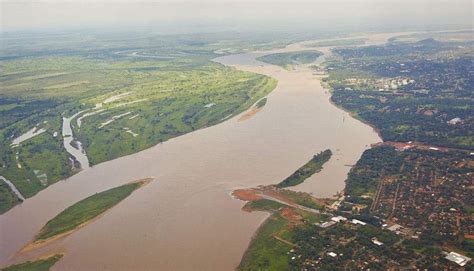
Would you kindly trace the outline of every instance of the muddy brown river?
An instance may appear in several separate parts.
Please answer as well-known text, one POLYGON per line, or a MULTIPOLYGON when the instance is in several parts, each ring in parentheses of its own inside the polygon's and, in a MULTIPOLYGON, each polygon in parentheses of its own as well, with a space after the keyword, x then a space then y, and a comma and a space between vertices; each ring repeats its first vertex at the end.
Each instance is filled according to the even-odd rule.
MULTIPOLYGON (((239 122, 236 116, 220 124, 184 135, 135 154, 106 162, 83 171, 46 189, 0 217, 0 262, 2 266, 30 259, 34 256, 65 251, 65 255, 52 270, 233 270, 238 264, 255 231, 268 215, 261 212, 248 213, 240 210, 244 203, 231 197, 231 191, 238 188, 277 183, 286 177, 320 151, 330 148, 334 154, 321 173, 296 188, 323 197, 329 197, 342 190, 348 171, 367 147, 381 140, 372 128, 356 120, 330 103, 328 92, 321 87, 319 78, 303 67, 290 71, 256 61, 254 57, 279 51, 300 50, 303 44, 295 44, 279 50, 224 56, 214 61, 243 70, 266 74, 279 80, 275 90, 269 95, 267 104, 260 112, 248 120, 239 122), (46 222, 68 206, 92 194, 144 177, 154 177, 155 181, 137 191, 99 219, 69 236, 35 252, 17 253, 46 222)), ((382 42, 396 34, 370 35, 372 43, 382 42)))

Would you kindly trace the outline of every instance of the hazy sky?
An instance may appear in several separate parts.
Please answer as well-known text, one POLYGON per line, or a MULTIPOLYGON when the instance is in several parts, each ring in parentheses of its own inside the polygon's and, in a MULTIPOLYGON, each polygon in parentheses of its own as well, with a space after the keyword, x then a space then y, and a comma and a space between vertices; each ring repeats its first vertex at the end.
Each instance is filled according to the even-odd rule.
POLYGON ((307 25, 325 27, 356 24, 393 25, 424 25, 437 24, 464 25, 472 28, 473 20, 473 5, 471 0, 330 0, 297 1, 283 0, 278 1, 266 0, 227 0, 213 1, 185 0, 178 1, 164 0, 127 0, 0 0, 0 8, 1 12, 0 27, 3 31, 23 30, 43 28, 48 28, 130 26, 164 26, 176 23, 193 25, 200 24, 214 24, 248 26, 262 26, 278 28, 288 26, 307 25))

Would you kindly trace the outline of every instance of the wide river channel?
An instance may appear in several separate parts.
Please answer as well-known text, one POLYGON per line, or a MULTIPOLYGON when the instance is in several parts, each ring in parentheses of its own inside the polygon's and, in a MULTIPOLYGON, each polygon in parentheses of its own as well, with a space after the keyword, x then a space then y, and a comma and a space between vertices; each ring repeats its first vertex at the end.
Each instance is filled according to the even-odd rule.
MULTIPOLYGON (((77 174, 46 189, 0 217, 0 266, 23 261, 44 254, 64 252, 65 256, 54 266, 54 270, 231 270, 236 268, 255 231, 268 215, 262 212, 249 213, 241 211, 244 202, 232 198, 230 194, 234 189, 276 183, 285 178, 320 151, 329 148, 335 153, 322 171, 294 189, 310 192, 316 196, 329 197, 344 188, 344 181, 350 168, 370 145, 381 140, 374 130, 330 103, 329 94, 320 84, 320 78, 304 67, 291 71, 254 60, 259 56, 276 52, 309 49, 301 44, 294 44, 283 49, 219 57, 214 61, 243 70, 269 75, 279 80, 276 89, 269 94, 267 105, 257 114, 246 121, 238 121, 238 115, 220 124, 175 138, 144 151, 87 168, 77 174), (72 204, 90 195, 128 182, 152 176, 155 181, 138 190, 99 219, 69 236, 34 252, 18 253, 48 220, 72 204)), ((384 42, 393 34, 367 35, 371 44, 384 42)), ((319 48, 327 54, 330 48, 319 48)))

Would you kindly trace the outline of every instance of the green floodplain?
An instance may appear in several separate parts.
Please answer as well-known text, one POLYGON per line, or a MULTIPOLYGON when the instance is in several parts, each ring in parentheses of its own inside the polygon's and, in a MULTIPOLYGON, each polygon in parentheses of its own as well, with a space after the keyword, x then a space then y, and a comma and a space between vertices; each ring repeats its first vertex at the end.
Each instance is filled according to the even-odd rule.
POLYGON ((48 271, 55 263, 61 259, 63 255, 59 254, 58 254, 45 258, 40 259, 33 261, 29 261, 24 263, 12 265, 8 267, 3 268, 2 271, 48 271))
POLYGON ((305 64, 309 64, 315 62, 318 57, 322 55, 322 53, 318 51, 311 50, 309 51, 301 51, 297 52, 279 53, 271 54, 262 56, 257 58, 257 60, 271 64, 277 65, 289 70, 293 69, 295 65, 305 64))
MULTIPOLYGON (((140 151, 177 136, 216 124, 247 109, 268 94, 276 85, 276 80, 266 76, 241 71, 213 62, 213 58, 220 55, 214 52, 224 48, 237 52, 250 45, 235 41, 224 43, 215 37, 192 37, 173 37, 151 38, 146 43, 142 38, 121 40, 112 43, 105 39, 94 39, 86 46, 74 37, 67 36, 62 40, 36 39, 34 44, 18 48, 6 41, 0 55, 0 83, 2 87, 0 94, 0 175, 10 180, 25 198, 32 197, 41 190, 58 181, 74 174, 79 170, 78 164, 73 162, 63 145, 62 127, 63 117, 69 117, 79 112, 84 111, 71 121, 74 138, 73 144, 81 143, 92 165, 140 151), (14 146, 12 140, 32 129, 46 131, 14 146)), ((12 190, 2 182, 0 189, 1 214, 20 202, 12 190)), ((271 45, 261 42, 262 48, 271 45)))

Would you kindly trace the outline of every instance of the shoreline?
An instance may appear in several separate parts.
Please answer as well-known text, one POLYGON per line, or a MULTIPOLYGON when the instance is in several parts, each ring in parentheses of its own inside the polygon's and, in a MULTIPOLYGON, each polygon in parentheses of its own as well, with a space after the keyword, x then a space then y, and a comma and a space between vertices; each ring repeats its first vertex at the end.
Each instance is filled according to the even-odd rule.
MULTIPOLYGON (((100 219, 124 200, 127 198, 124 199, 109 208, 95 217, 89 220, 82 223, 73 229, 50 237, 46 239, 41 239, 32 241, 23 247, 16 253, 12 256, 14 257, 18 254, 29 252, 38 249, 42 248, 49 245, 74 233, 100 219)), ((124 185, 137 183, 139 184, 138 188, 133 191, 132 193, 146 185, 152 182, 155 178, 151 177, 133 181, 124 185)), ((35 234, 35 239, 41 231, 41 230, 35 234)))
MULTIPOLYGON (((224 128, 232 127, 237 127, 237 125, 233 123, 227 125, 219 126, 220 128, 216 128, 217 133, 202 131, 194 135, 186 136, 183 144, 183 140, 177 139, 181 137, 172 138, 176 140, 170 140, 171 143, 154 151, 149 151, 146 153, 130 158, 131 155, 137 155, 138 152, 127 156, 130 157, 125 159, 122 159, 117 162, 108 161, 109 163, 101 163, 101 166, 88 171, 83 172, 80 177, 76 177, 73 181, 76 182, 77 185, 61 185, 60 187, 62 191, 66 191, 67 194, 75 188, 79 187, 78 179, 86 182, 80 184, 80 186, 85 187, 90 186, 84 193, 93 193, 94 183, 92 181, 97 181, 100 174, 104 173, 104 170, 109 170, 110 174, 120 174, 120 172, 127 170, 127 175, 130 172, 130 175, 135 174, 141 174, 141 170, 147 170, 147 175, 149 170, 150 172, 157 172, 158 176, 166 180, 166 187, 160 187, 160 191, 153 191, 153 193, 158 192, 151 197, 146 198, 149 199, 152 206, 156 205, 155 208, 161 208, 157 210, 175 211, 176 208, 173 208, 171 206, 158 205, 166 202, 163 199, 164 197, 160 199, 158 195, 164 196, 164 193, 171 193, 172 196, 174 191, 181 188, 179 185, 184 186, 184 191, 179 191, 184 193, 180 193, 186 195, 187 192, 189 192, 190 196, 188 205, 184 206, 186 211, 190 211, 189 215, 204 210, 199 210, 200 207, 187 207, 197 203, 201 204, 201 202, 204 199, 200 194, 200 198, 198 196, 194 197, 198 192, 209 191, 208 187, 215 187, 216 183, 209 184, 209 181, 205 182, 205 180, 215 181, 215 182, 222 182, 223 186, 234 186, 231 184, 252 187, 251 179, 254 179, 254 182, 260 178, 265 179, 265 176, 269 176, 264 174, 259 174, 262 168, 266 170, 276 169, 277 175, 282 173, 284 170, 288 170, 290 167, 287 161, 282 163, 280 160, 273 160, 267 164, 271 164, 270 166, 263 165, 263 166, 256 169, 253 166, 243 161, 238 160, 234 166, 238 169, 249 169, 249 170, 255 170, 255 177, 238 175, 242 173, 236 173, 233 175, 233 172, 230 169, 225 172, 225 174, 217 171, 217 166, 224 166, 219 163, 221 162, 223 157, 227 159, 227 156, 222 156, 224 151, 242 150, 242 143, 252 143, 255 142, 255 137, 257 133, 249 133, 249 131, 255 131, 256 125, 274 125, 277 115, 268 114, 267 112, 275 112, 275 110, 265 110, 259 118, 256 118, 251 122, 242 123, 242 125, 238 125, 238 127, 243 127, 239 131, 238 129, 219 129, 225 126, 224 128), (182 165, 190 170, 198 170, 192 174, 192 178, 195 178, 204 182, 198 183, 200 189, 196 189, 190 182, 186 182, 191 180, 187 174, 178 174, 170 168, 182 165), (198 146, 206 146, 205 143, 209 142, 209 139, 213 139, 212 136, 216 134, 217 139, 219 139, 217 142, 222 144, 212 143, 212 148, 196 147, 194 143, 203 143, 198 146), (216 172, 213 172, 216 176, 208 176, 204 172, 200 175, 200 170, 204 164, 204 166, 209 166, 207 170, 216 170, 216 172), (137 167, 136 169, 125 169, 125 163, 137 161, 140 163, 140 167, 137 167), (192 148, 198 148, 199 151, 182 152, 184 147, 189 147, 183 150, 191 150, 192 148), (196 163, 196 159, 207 159, 207 160, 202 160, 202 164, 196 163), (240 140, 242 137, 241 135, 249 135, 248 138, 244 138, 244 140, 240 140), (227 179, 224 178, 231 178, 233 183, 227 183, 227 179), (237 149, 237 148, 226 149, 230 144, 230 147, 241 147, 237 149), (202 154, 209 154, 208 157, 202 158, 202 154), (197 164, 200 164, 201 166, 200 168, 197 168, 197 164), (189 158, 183 157, 183 153, 189 158), (206 140, 203 140, 201 138, 206 137, 206 140), (189 142, 194 140, 192 145, 189 142), (179 152, 179 156, 175 154, 179 152), (273 118, 268 118, 269 115, 273 118), (235 143, 234 145, 228 143, 235 143), (247 124, 252 123, 252 125, 247 124), (275 164, 273 162, 278 162, 275 164), (209 164, 206 164, 207 161, 209 164), (275 168, 276 165, 278 168, 275 168), (106 165, 102 165, 102 164, 106 164, 106 165)), ((282 139, 290 138, 296 134, 288 133, 285 130, 276 130, 277 133, 275 133, 275 130, 263 129, 261 131, 258 131, 258 134, 262 134, 268 137, 269 133, 263 134, 264 131, 272 131, 271 137, 269 138, 276 141, 274 141, 275 146, 284 146, 279 144, 286 144, 287 142, 282 141, 282 139)), ((278 99, 272 100, 272 103, 268 105, 272 107, 268 109, 273 109, 276 103, 278 106, 288 106, 288 102, 286 99, 291 96, 286 96, 288 93, 284 91, 285 89, 276 90, 276 88, 272 89, 271 95, 276 95, 278 99)), ((149 241, 145 239, 138 239, 151 246, 151 248, 158 249, 159 252, 162 248, 165 256, 169 258, 166 263, 164 260, 156 262, 161 267, 169 265, 169 262, 172 262, 176 260, 172 253, 167 252, 164 249, 169 249, 169 248, 163 248, 164 245, 159 245, 151 242, 147 243, 149 241)), ((222 258, 222 265, 225 266, 229 265, 229 262, 233 265, 239 260, 238 257, 242 255, 242 252, 246 252, 244 250, 240 251, 241 247, 240 245, 238 246, 238 252, 235 252, 235 250, 230 251, 229 255, 222 258), (234 255, 239 254, 237 257, 234 255)), ((206 255, 211 257, 206 259, 190 258, 189 263, 202 264, 203 266, 216 266, 211 261, 216 260, 212 258, 212 255, 206 255)), ((265 148, 256 148, 260 155, 273 155, 282 157, 281 151, 279 152, 265 148)), ((244 247, 247 244, 247 237, 255 234, 254 228, 248 231, 248 233, 243 231, 240 234, 240 237, 245 238, 245 239, 238 242, 239 244, 244 244, 241 246, 244 247)), ((74 259, 66 259, 64 265, 70 267, 78 264, 77 259, 83 260, 82 255, 74 259)), ((314 131, 309 131, 309 133, 304 130, 296 130, 299 139, 308 140, 308 136, 300 136, 301 134, 312 135, 314 131)), ((200 229, 205 236, 206 233, 211 233, 204 224, 198 222, 196 227, 199 232, 200 229)), ((300 159, 302 156, 300 152, 302 150, 304 155, 305 149, 299 148, 297 149, 299 154, 287 157, 291 157, 291 159, 300 159)), ((123 260, 109 263, 106 261, 111 260, 107 258, 101 259, 102 262, 107 263, 112 266, 120 264, 123 260)), ((268 217, 267 217, 260 222, 260 218, 254 220, 255 225, 260 225, 257 228, 261 227, 268 217)), ((150 211, 152 207, 143 207, 142 209, 135 209, 147 215, 146 211, 150 211)), ((213 236, 221 237, 219 232, 220 228, 214 229, 213 236)), ((241 151, 234 155, 244 157, 247 154, 241 151)), ((210 205, 207 200, 204 200, 203 207, 208 208, 210 205)), ((171 197, 169 199, 166 197, 168 204, 172 205, 174 201, 171 197)), ((206 193, 208 194, 201 194, 207 196, 215 196, 217 194, 213 192, 206 193)), ((172 224, 171 222, 163 222, 165 219, 159 222, 166 224, 166 226, 171 226, 172 224)), ((189 241, 183 241, 183 244, 188 246, 193 246, 189 241)), ((290 145, 294 151, 293 147, 299 147, 299 143, 293 143, 293 145, 290 145)), ((224 209, 221 207, 221 211, 214 212, 210 215, 219 214, 224 209)), ((180 237, 172 235, 169 240, 173 240, 180 237)), ((189 256, 193 258, 197 251, 193 251, 192 255, 190 252, 189 256)), ((52 192, 51 193, 47 192, 44 195, 59 195, 52 192)), ((229 218, 235 218, 238 217, 234 214, 228 216, 229 218)), ((235 116, 226 120, 234 119, 232 122, 234 122, 238 116, 235 116)), ((40 197, 39 203, 42 203, 41 200, 44 201, 45 196, 40 197)), ((213 220, 215 217, 211 217, 211 222, 218 223, 217 220, 213 220)), ((308 89, 308 85, 303 85, 305 88, 305 95, 308 89)), ((166 243, 166 239, 164 244, 173 246, 175 243, 166 243)), ((309 140, 313 140, 308 142, 314 142, 315 140, 314 135, 309 140)), ((184 264, 175 261, 175 264, 183 266, 184 264)), ((176 245, 173 247, 182 248, 183 245, 176 245)), ((314 104, 314 101, 310 103, 303 103, 304 105, 314 104)), ((150 221, 151 223, 159 221, 158 217, 154 221, 150 221)), ((301 109, 296 116, 300 116, 300 112, 304 112, 301 109)), ((99 178, 103 178, 109 176, 105 174, 99 178)), ((112 229, 113 232, 121 232, 119 230, 112 229)), ((188 232, 185 230, 179 232, 180 234, 188 232)), ((76 244, 69 244, 72 247, 78 246, 76 244)), ((288 160, 288 158, 283 154, 284 160, 288 160)), ((249 228, 249 223, 246 225, 243 222, 243 225, 249 228)), ((67 199, 63 199, 62 202, 68 202, 67 199)), ((145 261, 149 259, 147 257, 143 257, 145 261)), ((93 265, 94 261, 87 262, 93 265)), ((130 222, 131 227, 133 227, 133 222, 130 222)), ((293 101, 301 101, 301 98, 293 101)), ((151 149, 151 148, 143 150, 141 152, 151 149)), ((312 92, 315 92, 314 89, 310 89, 312 92)), ((216 204, 217 200, 211 203, 216 204)), ((82 241, 78 241, 79 244, 82 244, 82 241)), ((17 212, 15 214, 21 214, 21 212, 17 212)), ((261 126, 264 128, 272 127, 261 126)), ((287 125, 284 122, 282 126, 287 125)), ((205 214, 210 212, 201 212, 205 214)), ((298 109, 297 106, 292 107, 298 109)), ((248 154, 248 150, 244 149, 248 154)), ((176 218, 181 219, 181 216, 176 218)), ((291 113, 294 111, 287 111, 291 113)), ((219 123, 226 123, 223 121, 219 123)), ((127 206, 122 208, 125 208, 126 211, 127 206)), ((284 109, 284 107, 278 107, 284 109)), ((309 118, 311 121, 313 118, 309 118)), ((299 128, 304 126, 298 126, 299 128)), ((111 183, 115 181, 111 180, 111 183)), ((240 212, 240 209, 236 211, 240 212)), ((11 220, 13 223, 15 220, 11 220)), ((235 221, 229 220, 235 223, 235 221)), ((138 235, 137 238, 141 238, 138 235)), ((253 171, 248 172, 254 173, 253 171)), ((99 237, 98 240, 102 239, 99 237)), ((313 97, 314 95, 308 97, 313 97)), ((291 120, 292 122, 296 120, 291 120)), ((247 144, 246 146, 251 146, 247 144)), ((124 180, 119 180, 120 182, 124 180)), ((133 207, 130 205, 128 207, 133 207)), ((200 253, 204 255, 205 253, 200 253)), ((268 181, 268 178, 265 180, 268 181)), ((31 206, 31 203, 28 206, 31 206)), ((120 236, 117 236, 118 239, 120 236)), ((114 251, 111 252, 111 255, 114 251)))
MULTIPOLYGON (((323 91, 327 91, 328 95, 327 99, 331 105, 348 114, 349 116, 365 125, 369 126, 377 135, 379 141, 371 144, 368 148, 370 148, 376 144, 382 144, 385 142, 382 137, 379 129, 374 125, 363 119, 359 117, 356 113, 352 112, 337 104, 332 100, 333 92, 332 88, 328 85, 326 86, 322 80, 322 78, 327 77, 329 73, 324 72, 323 76, 318 76, 317 80, 318 80, 321 87, 323 91)), ((247 203, 242 207, 242 211, 249 212, 258 211, 260 210, 253 210, 250 208, 246 208, 247 204, 255 200, 263 199, 265 198, 255 193, 254 188, 243 188, 234 190, 231 194, 234 199, 240 200, 247 203), (253 191, 253 195, 248 195, 247 191, 253 191), (239 196, 234 193, 244 194, 239 196)), ((263 227, 267 225, 270 221, 270 219, 274 212, 262 210, 259 212, 264 212, 269 215, 262 221, 252 236, 247 247, 240 260, 239 264, 236 268, 237 271, 241 265, 250 252, 250 248, 252 244, 257 238, 261 231, 263 227)), ((335 192, 335 196, 336 195, 344 192, 346 188, 345 184, 343 190, 335 192)), ((324 53, 317 58, 323 58, 327 55, 324 53)), ((287 49, 291 44, 286 47, 281 49, 283 50, 287 49)), ((316 50, 319 48, 317 47, 310 47, 316 50)), ((350 168, 354 168, 354 165, 351 165, 350 168)), ((249 117, 249 118, 258 112, 258 111, 249 117)), ((384 43, 388 42, 388 38, 384 43)), ((315 65, 320 66, 321 63, 315 65)), ((287 71, 291 73, 291 70, 287 71)), ((319 173, 317 172, 312 175, 319 173)))

